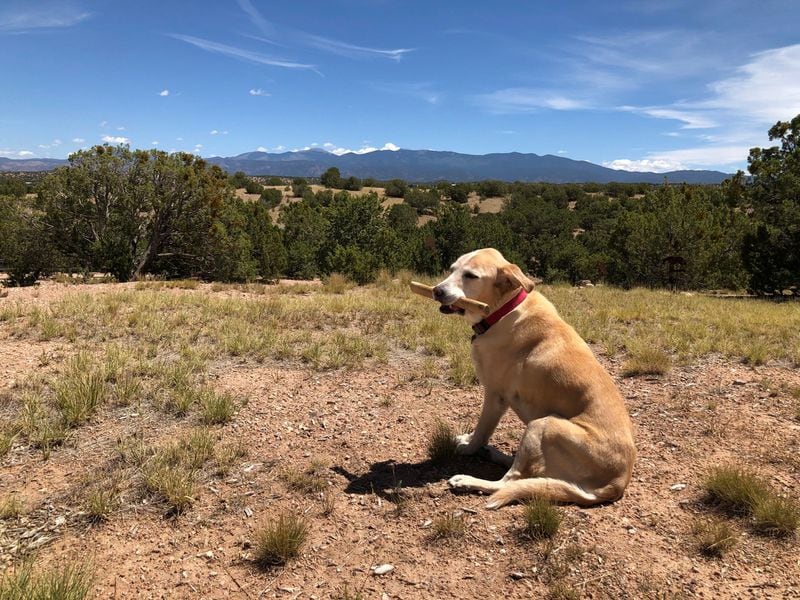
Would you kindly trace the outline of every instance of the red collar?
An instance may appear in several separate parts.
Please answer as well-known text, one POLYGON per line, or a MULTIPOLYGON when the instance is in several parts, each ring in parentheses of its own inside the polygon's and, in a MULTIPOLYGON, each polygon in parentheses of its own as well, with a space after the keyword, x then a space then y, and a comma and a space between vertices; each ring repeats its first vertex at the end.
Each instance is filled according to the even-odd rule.
POLYGON ((518 294, 484 319, 472 326, 476 336, 485 333, 492 326, 518 306, 525 300, 528 294, 523 287, 518 294))

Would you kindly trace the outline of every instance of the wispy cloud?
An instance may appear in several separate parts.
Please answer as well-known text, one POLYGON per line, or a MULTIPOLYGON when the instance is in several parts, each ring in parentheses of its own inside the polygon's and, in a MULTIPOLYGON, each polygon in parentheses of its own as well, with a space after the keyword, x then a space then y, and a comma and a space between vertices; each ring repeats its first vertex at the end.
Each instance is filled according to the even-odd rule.
POLYGON ((36 30, 72 27, 91 17, 92 13, 78 9, 67 2, 51 2, 35 8, 27 8, 20 10, 7 9, 0 11, 0 33, 24 33, 36 30))
POLYGON ((698 111, 680 110, 674 108, 622 106, 618 110, 642 114, 659 119, 664 119, 680 121, 684 123, 681 127, 683 129, 704 129, 716 127, 718 126, 717 122, 709 115, 698 111))
POLYGON ((684 101, 662 107, 624 107, 624 109, 658 118, 676 119, 684 123, 683 129, 708 129, 707 133, 695 139, 705 144, 695 144, 691 147, 660 152, 651 152, 641 159, 618 159, 607 164, 628 170, 667 170, 702 167, 735 168, 743 164, 751 147, 768 143, 766 130, 778 120, 787 120, 800 113, 800 43, 760 52, 751 56, 747 62, 735 69, 735 75, 708 83, 705 96, 693 101, 684 101))
POLYGON ((474 102, 489 112, 496 114, 531 113, 547 109, 552 110, 573 110, 590 108, 590 104, 585 99, 567 97, 556 91, 546 89, 526 88, 519 87, 501 89, 490 93, 477 95, 473 98, 474 102))
POLYGON ((72 138, 72 142, 78 144, 84 143, 86 141, 84 138, 78 137, 74 137, 76 138, 72 138))
POLYGON ((114 136, 106 135, 101 138, 103 142, 111 144, 130 144, 130 139, 126 137, 120 136, 114 136))
POLYGON ((377 48, 359 45, 314 34, 301 30, 284 26, 279 27, 275 24, 264 18, 249 0, 238 0, 239 7, 248 15, 253 25, 267 38, 256 38, 268 43, 283 46, 285 45, 274 40, 283 37, 290 43, 298 44, 325 52, 331 53, 351 58, 364 58, 377 57, 389 59, 398 62, 407 54, 416 50, 415 48, 403 48, 389 49, 377 48))
POLYGON ((164 89, 157 94, 162 97, 166 97, 170 95, 170 93, 169 89, 164 89))
POLYGON ((270 96, 271 94, 267 92, 260 88, 251 88, 249 91, 249 95, 254 96, 270 96))
POLYGON ((390 59, 399 62, 405 54, 415 51, 415 48, 381 49, 361 46, 308 33, 304 33, 298 37, 302 42, 311 47, 324 51, 351 58, 368 57, 381 57, 390 59))
POLYGON ((209 132, 209 134, 213 136, 220 135, 228 135, 228 130, 222 130, 222 131, 215 129, 214 129, 209 132))
POLYGON ((383 92, 407 96, 435 105, 439 104, 444 98, 444 93, 437 89, 432 83, 426 82, 398 82, 388 83, 369 83, 373 88, 383 92))
POLYGON ((240 60, 253 63, 290 69, 304 69, 316 71, 315 65, 296 62, 280 58, 277 58, 260 53, 187 35, 173 33, 168 35, 173 38, 195 46, 208 52, 220 54, 240 60))

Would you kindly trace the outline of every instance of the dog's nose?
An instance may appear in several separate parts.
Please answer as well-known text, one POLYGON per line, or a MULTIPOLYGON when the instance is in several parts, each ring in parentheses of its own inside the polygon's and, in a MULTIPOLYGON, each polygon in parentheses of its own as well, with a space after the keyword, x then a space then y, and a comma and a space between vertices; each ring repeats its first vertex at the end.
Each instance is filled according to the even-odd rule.
POLYGON ((437 285, 433 290, 433 295, 435 300, 439 301, 443 300, 442 299, 445 295, 445 293, 442 287, 437 285))

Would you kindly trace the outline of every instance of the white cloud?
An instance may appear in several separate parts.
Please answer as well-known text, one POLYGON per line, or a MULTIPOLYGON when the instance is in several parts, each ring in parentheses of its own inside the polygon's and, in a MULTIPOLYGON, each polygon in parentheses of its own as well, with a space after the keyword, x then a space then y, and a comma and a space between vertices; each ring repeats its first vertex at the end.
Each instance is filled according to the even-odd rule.
POLYGON ((301 69, 316 70, 315 65, 300 63, 280 58, 275 58, 264 54, 211 41, 191 36, 179 34, 168 34, 169 36, 197 47, 208 52, 220 54, 237 59, 253 63, 292 69, 301 69))
MULTIPOLYGON (((249 17, 251 21, 262 33, 270 38, 280 37, 282 35, 293 42, 327 52, 351 58, 374 57, 381 57, 399 62, 404 55, 415 50, 414 48, 383 49, 361 46, 316 35, 300 30, 283 26, 278 27, 263 17, 249 0, 239 0, 240 7, 249 17)), ((276 45, 281 45, 271 39, 264 39, 265 42, 276 45)))
MULTIPOLYGON (((380 151, 397 151, 401 148, 391 142, 387 142, 383 147, 379 148, 371 147, 369 146, 354 150, 341 147, 330 149, 329 152, 338 156, 351 153, 354 154, 365 154, 380 151)), ((328 147, 327 143, 324 147, 328 147)))
MULTIPOLYGON (((619 159, 605 164, 628 170, 667 170, 689 168, 713 168, 729 170, 743 167, 751 147, 769 145, 766 132, 776 121, 790 119, 800 112, 800 43, 753 54, 748 61, 737 68, 733 76, 711 82, 706 86, 707 95, 695 101, 685 101, 662 107, 621 107, 628 110, 656 118, 679 120, 684 123, 680 130, 707 129, 710 132, 694 137, 708 145, 648 153, 640 159, 619 159)), ((670 137, 685 137, 676 132, 667 132, 670 137)))
POLYGON ((179 142, 184 140, 184 138, 182 137, 178 137, 177 136, 176 141, 180 141, 179 142))
POLYGON ((4 149, 0 148, 0 157, 9 158, 26 158, 36 156, 33 152, 26 150, 20 150, 4 149))
POLYGON ((605 167, 630 171, 645 171, 660 172, 689 169, 714 169, 733 170, 746 159, 750 146, 730 145, 728 146, 714 146, 698 147, 648 153, 645 158, 636 160, 624 159, 602 162, 605 167))
POLYGON ((169 89, 164 89, 157 94, 162 97, 166 97, 170 95, 170 93, 169 89))
POLYGON ((617 160, 603 162, 603 166, 613 169, 635 172, 664 172, 684 169, 686 167, 681 163, 673 161, 654 159, 642 159, 638 160, 624 159, 615 159, 617 160))
POLYGON ((215 129, 209 132, 210 135, 215 135, 219 134, 219 131, 215 129))
POLYGON ((488 111, 497 114, 520 113, 531 113, 543 110, 575 110, 589 108, 588 103, 584 100, 568 97, 558 92, 546 89, 528 88, 517 87, 498 90, 487 94, 482 94, 475 96, 474 101, 488 111))
POLYGON ((251 88, 249 91, 249 95, 254 96, 270 96, 271 94, 267 92, 260 88, 251 88))
POLYGON ((683 122, 681 129, 702 129, 713 128, 718 126, 717 122, 709 115, 704 112, 681 110, 671 108, 623 106, 619 110, 642 114, 653 117, 653 118, 675 120, 683 122))
POLYGON ((151 142, 152 147, 153 146, 157 146, 159 145, 159 141, 157 140, 155 140, 151 142))
POLYGON ((261 152, 268 152, 267 148, 263 147, 264 146, 260 146, 256 148, 256 151, 261 152))
POLYGON ((23 12, 15 12, 12 8, 0 12, 0 32, 21 33, 37 29, 65 28, 76 25, 92 16, 92 13, 76 10, 67 3, 48 3, 48 5, 37 8, 33 8, 23 12))
POLYGON ((557 153, 559 155, 563 155, 568 153, 568 151, 566 150, 560 149, 562 150, 558 150, 557 153))
POLYGON ((74 143, 78 143, 76 144, 84 143, 86 140, 84 138, 78 137, 76 137, 72 139, 73 144, 74 143))
POLYGON ((713 97, 698 104, 702 108, 721 109, 746 116, 758 122, 772 124, 777 121, 791 119, 800 112, 800 43, 754 54, 749 62, 739 67, 735 76, 714 82, 709 85, 713 97))
POLYGON ((48 149, 57 147, 61 145, 62 141, 61 140, 56 138, 51 142, 48 144, 40 144, 37 146, 41 149, 48 149))
POLYGON ((104 128, 106 127, 108 122, 105 120, 104 120, 99 123, 99 127, 104 128))
POLYGON ((106 135, 101 138, 103 142, 114 144, 130 144, 130 139, 126 137, 118 136, 112 136, 106 135))

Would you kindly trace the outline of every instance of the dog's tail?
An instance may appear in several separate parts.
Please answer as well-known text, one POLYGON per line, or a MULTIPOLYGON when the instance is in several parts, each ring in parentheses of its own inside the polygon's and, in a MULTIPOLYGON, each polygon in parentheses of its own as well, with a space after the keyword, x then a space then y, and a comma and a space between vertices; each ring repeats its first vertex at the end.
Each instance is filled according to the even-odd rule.
POLYGON ((496 509, 513 502, 538 497, 543 497, 555 502, 565 502, 588 506, 612 499, 588 492, 575 484, 559 479, 541 477, 539 478, 528 478, 511 481, 505 484, 502 488, 491 495, 486 505, 488 509, 496 509))

